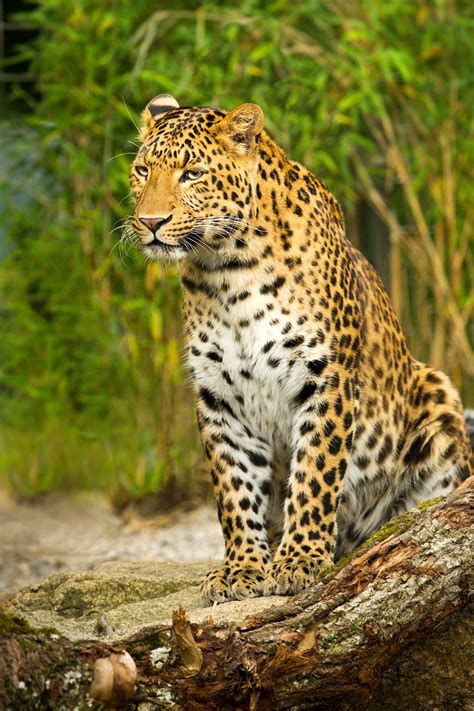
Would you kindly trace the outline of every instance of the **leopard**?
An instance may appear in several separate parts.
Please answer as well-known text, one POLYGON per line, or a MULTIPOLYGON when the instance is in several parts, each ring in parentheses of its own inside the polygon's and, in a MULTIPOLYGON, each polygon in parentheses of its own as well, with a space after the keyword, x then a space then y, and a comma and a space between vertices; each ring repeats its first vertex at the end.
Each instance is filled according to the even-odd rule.
POLYGON ((257 104, 245 103, 229 111, 214 107, 181 106, 172 95, 161 94, 151 99, 143 110, 140 143, 129 174, 133 201, 132 232, 146 259, 172 261, 180 277, 183 299, 184 361, 195 396, 197 420, 210 471, 225 548, 223 563, 204 577, 200 591, 207 604, 267 595, 294 595, 316 583, 319 572, 353 550, 390 519, 435 497, 446 495, 472 474, 473 466, 460 398, 449 378, 439 370, 412 357, 388 294, 372 265, 347 238, 342 209, 327 187, 309 169, 290 159, 264 129, 264 112, 257 104))

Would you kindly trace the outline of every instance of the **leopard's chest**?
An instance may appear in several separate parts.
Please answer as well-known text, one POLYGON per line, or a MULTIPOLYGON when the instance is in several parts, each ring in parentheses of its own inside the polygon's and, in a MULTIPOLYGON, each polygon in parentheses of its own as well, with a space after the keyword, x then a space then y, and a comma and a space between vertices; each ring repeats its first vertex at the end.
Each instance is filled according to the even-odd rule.
POLYGON ((277 448, 286 448, 290 446, 291 424, 294 398, 307 377, 307 371, 302 350, 308 334, 302 334, 297 323, 297 315, 284 314, 278 306, 268 309, 267 302, 260 303, 257 296, 220 313, 214 308, 205 323, 191 329, 187 346, 188 363, 196 389, 206 387, 217 397, 226 401, 239 420, 247 426, 254 436, 263 438, 277 448), (297 344, 291 348, 291 338, 297 344))
POLYGON ((260 323, 258 327, 251 325, 241 328, 233 326, 220 328, 213 332, 207 344, 197 343, 195 338, 191 339, 188 355, 194 381, 197 387, 204 386, 210 390, 219 398, 228 402, 240 421, 244 422, 255 435, 267 439, 272 436, 278 422, 287 419, 288 409, 288 399, 285 395, 283 376, 283 364, 274 362, 274 367, 267 365, 271 352, 276 359, 276 348, 272 345, 265 354, 264 349, 278 335, 268 323, 260 323))

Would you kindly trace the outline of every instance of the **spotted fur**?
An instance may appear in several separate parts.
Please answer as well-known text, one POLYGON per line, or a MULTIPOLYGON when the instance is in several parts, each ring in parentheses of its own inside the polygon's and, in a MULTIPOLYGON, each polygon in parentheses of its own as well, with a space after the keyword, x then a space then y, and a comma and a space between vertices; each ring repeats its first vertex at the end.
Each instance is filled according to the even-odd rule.
POLYGON ((449 379, 441 372, 412 358, 384 287, 368 261, 346 239, 341 208, 326 187, 302 165, 290 160, 263 130, 263 115, 259 107, 248 103, 229 113, 214 108, 180 108, 172 97, 155 97, 144 112, 143 142, 131 170, 131 187, 136 202, 134 229, 148 258, 172 258, 178 262, 183 290, 187 363, 196 394, 197 412, 204 450, 208 459, 225 543, 225 565, 205 578, 201 588, 206 601, 298 592, 312 583, 319 569, 355 547, 386 520, 425 500, 447 493, 470 474, 469 447, 459 398, 449 379))

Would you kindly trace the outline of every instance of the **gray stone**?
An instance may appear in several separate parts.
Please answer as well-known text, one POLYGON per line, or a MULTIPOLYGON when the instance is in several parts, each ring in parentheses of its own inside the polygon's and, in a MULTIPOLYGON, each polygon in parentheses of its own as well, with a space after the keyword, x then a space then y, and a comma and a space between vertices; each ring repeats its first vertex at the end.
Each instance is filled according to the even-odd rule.
POLYGON ((181 605, 185 608, 192 622, 201 622, 211 616, 215 624, 238 622, 271 606, 283 604, 288 598, 278 597, 257 598, 230 602, 209 607, 203 606, 199 591, 199 583, 202 575, 219 564, 213 561, 180 563, 156 562, 113 561, 98 564, 92 570, 75 573, 61 573, 52 575, 39 584, 28 587, 16 593, 4 602, 2 606, 5 610, 24 619, 32 626, 53 628, 73 641, 98 639, 106 641, 116 641, 137 633, 147 627, 170 623, 172 611, 181 605), (105 615, 107 625, 99 624, 105 615))

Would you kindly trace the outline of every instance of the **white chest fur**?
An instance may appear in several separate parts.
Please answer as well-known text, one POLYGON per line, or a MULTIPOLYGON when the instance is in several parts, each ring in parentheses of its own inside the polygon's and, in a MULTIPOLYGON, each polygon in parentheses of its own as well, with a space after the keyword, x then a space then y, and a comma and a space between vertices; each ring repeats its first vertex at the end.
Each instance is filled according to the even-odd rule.
POLYGON ((275 455, 291 448, 293 408, 292 401, 308 377, 306 360, 324 355, 327 351, 318 345, 307 346, 312 336, 307 324, 298 325, 298 314, 292 313, 261 295, 258 289, 251 290, 247 287, 234 291, 213 307, 209 314, 210 329, 206 319, 192 328, 188 343, 188 362, 196 388, 206 387, 216 396, 227 401, 239 418, 255 436, 264 439, 272 448, 275 455), (289 348, 288 343, 295 338, 303 343, 289 348), (239 299, 239 295, 250 292, 245 299, 239 299))

